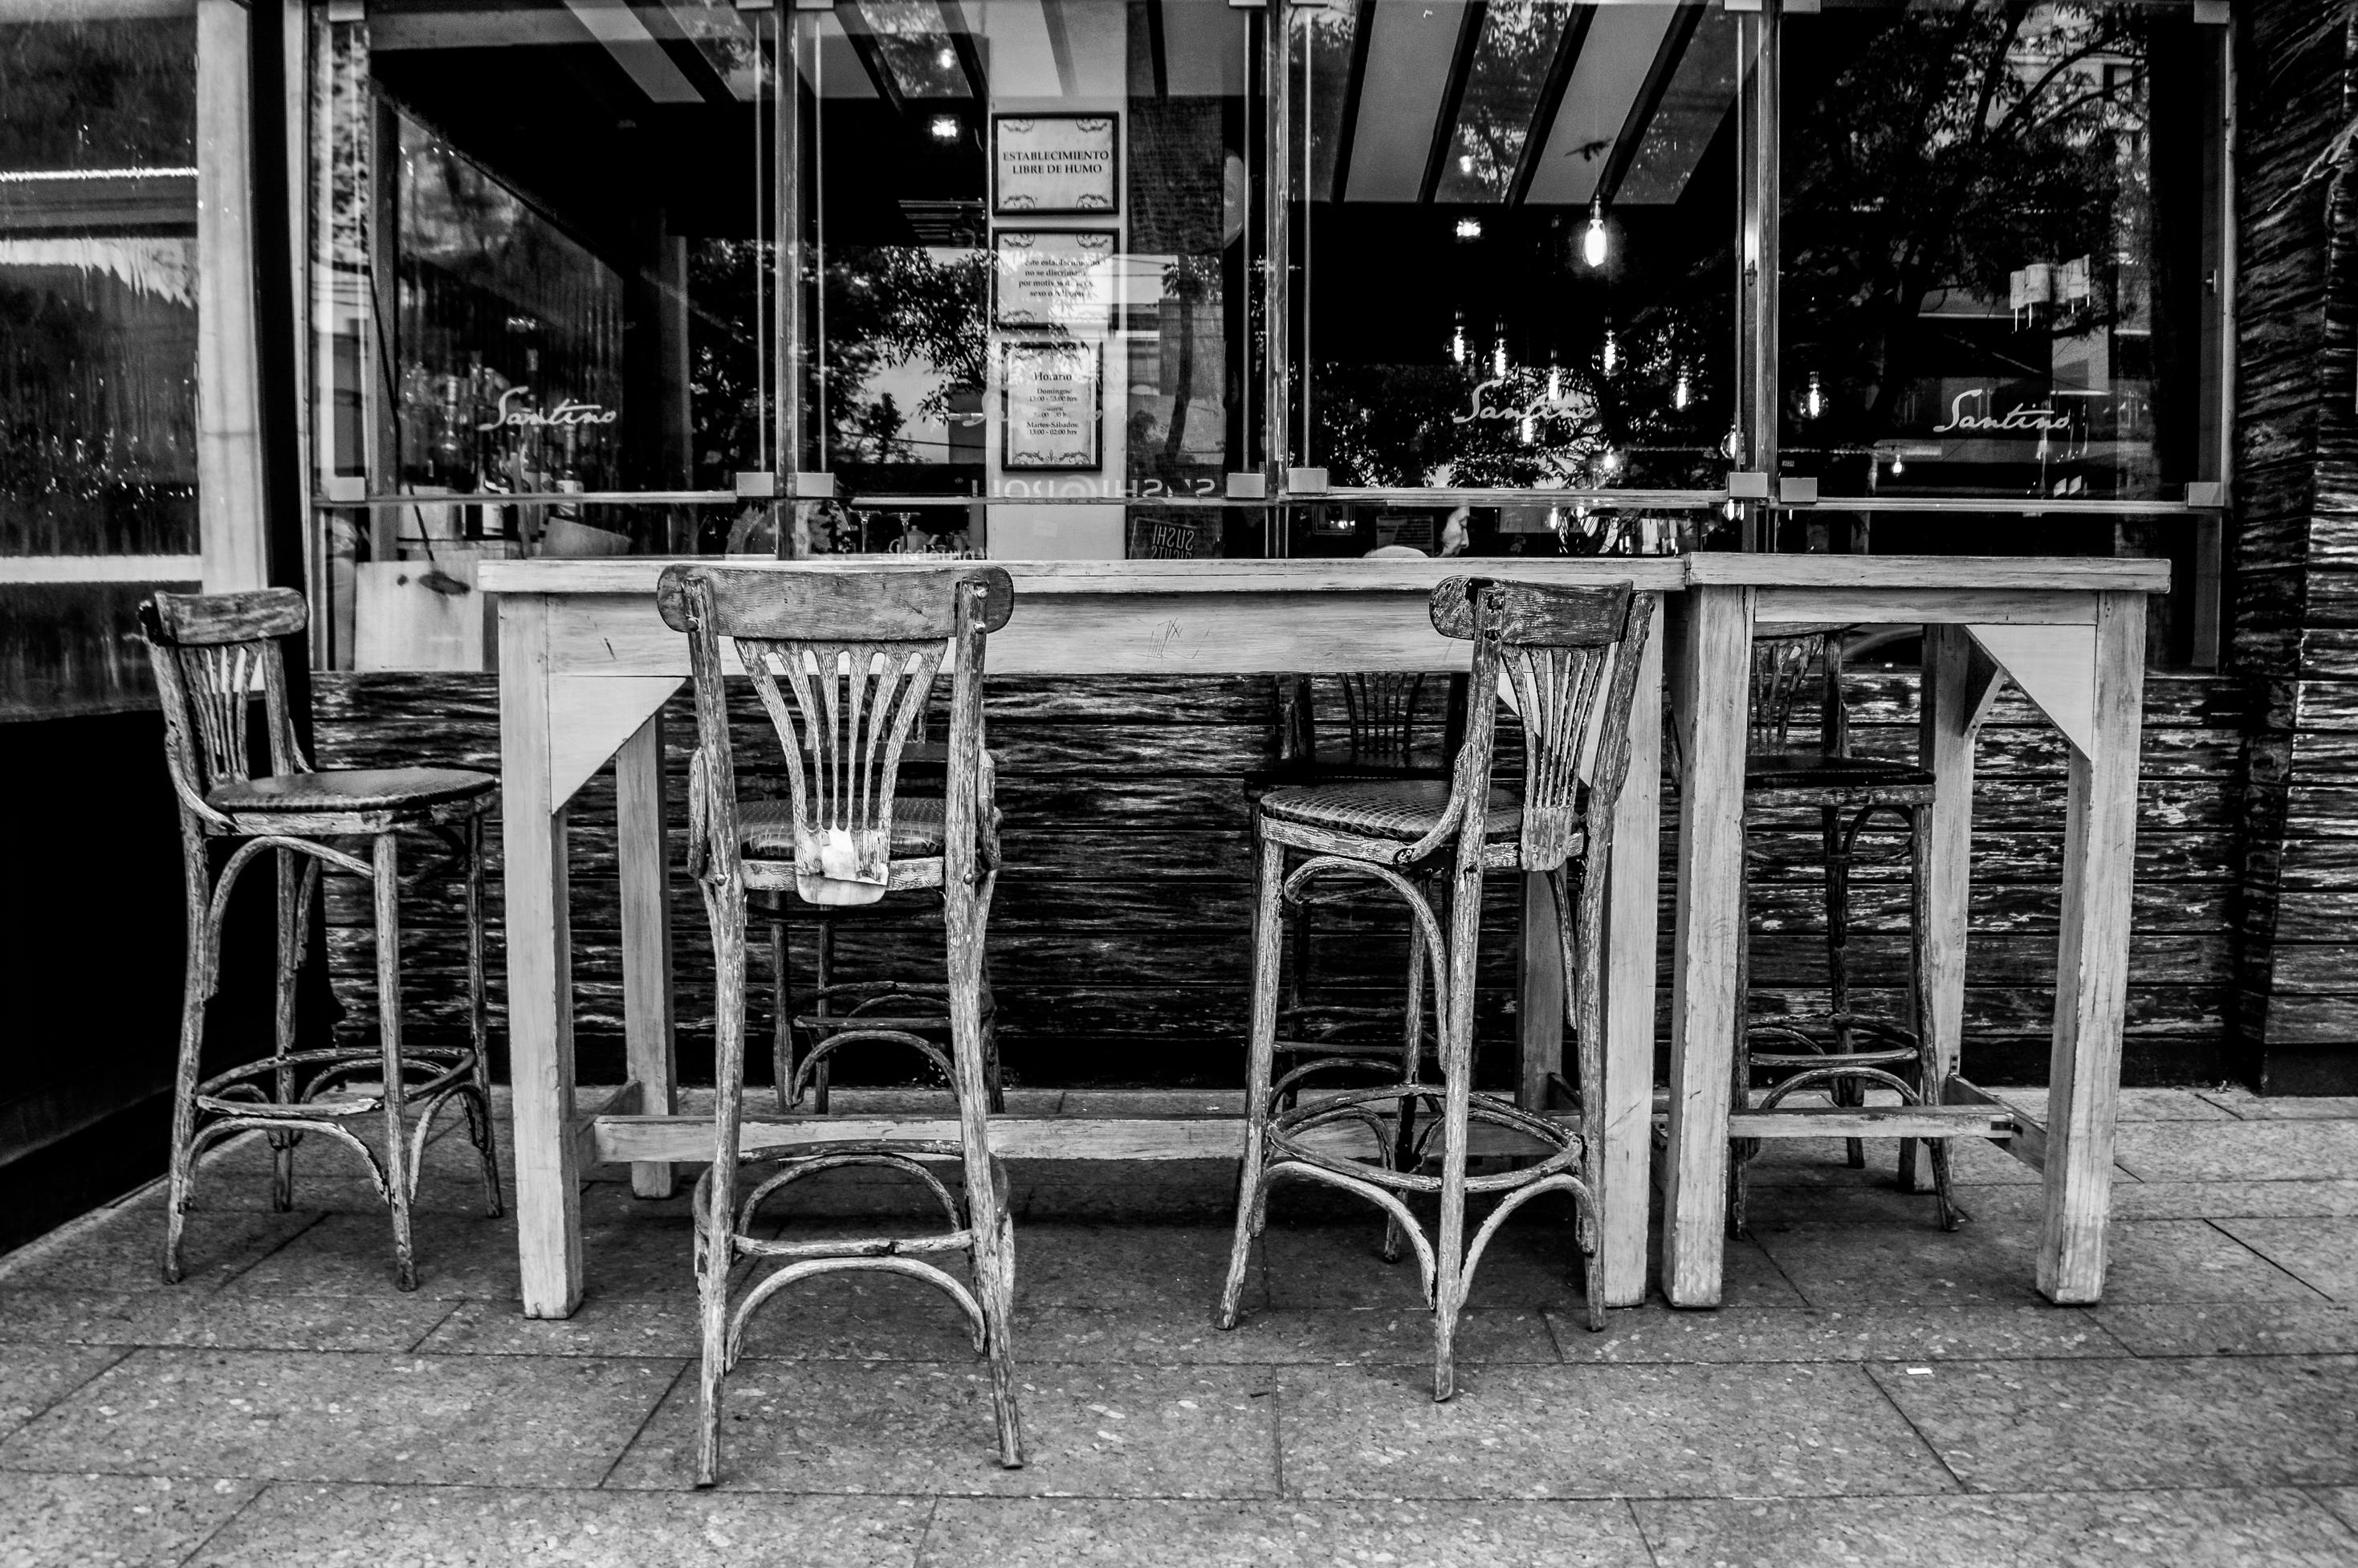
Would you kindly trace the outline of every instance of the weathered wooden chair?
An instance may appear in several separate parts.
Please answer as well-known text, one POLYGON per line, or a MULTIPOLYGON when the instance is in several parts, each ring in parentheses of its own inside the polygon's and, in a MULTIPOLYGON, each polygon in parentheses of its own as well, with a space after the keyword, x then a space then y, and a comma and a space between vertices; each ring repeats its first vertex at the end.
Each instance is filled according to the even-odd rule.
POLYGON ((722 1384, 755 1311, 784 1288, 823 1272, 867 1270, 909 1274, 942 1289, 963 1309, 990 1368, 1001 1464, 1023 1462, 1011 1355, 1013 1242, 1005 1172, 989 1151, 981 997, 984 932, 1000 860, 991 766, 982 741, 985 641, 1011 613, 1013 589, 1004 569, 976 565, 808 575, 683 565, 665 570, 658 599, 666 624, 687 634, 698 730, 689 784, 689 860, 707 905, 716 953, 716 1154, 694 1194, 702 1336, 698 1485, 718 1478, 722 1384), (919 1033, 877 1024, 834 1034, 831 1048, 862 1041, 903 1046, 931 1060, 954 1085, 958 1139, 820 1141, 784 1155, 749 1158, 741 1152, 748 892, 787 892, 823 908, 858 906, 908 890, 940 890, 946 928, 948 1053, 919 1033), (849 1164, 890 1167, 919 1179, 944 1207, 947 1229, 930 1236, 780 1240, 755 1228, 762 1205, 807 1174, 849 1164), (780 810, 741 807, 720 661, 720 638, 730 638, 784 748, 792 798, 780 810), (935 801, 901 797, 896 788, 906 740, 946 659, 953 663, 946 793, 935 801), (776 1260, 782 1265, 750 1285, 731 1311, 730 1276, 741 1259, 776 1260), (924 1258, 951 1251, 968 1254, 974 1289, 924 1258), (961 1163, 965 1191, 955 1195, 928 1166, 938 1160, 961 1163))
MULTIPOLYGON (((1340 726, 1320 726, 1320 678, 1305 675, 1281 675, 1275 682, 1279 762, 1250 781, 1256 795, 1275 788, 1406 780, 1446 780, 1463 735, 1466 703, 1465 677, 1451 676, 1438 733, 1423 701, 1428 677, 1422 673, 1374 672, 1327 676, 1342 719, 1340 726), (1328 729, 1339 730, 1339 745, 1325 742, 1328 729)), ((1369 890, 1347 884, 1308 888, 1286 907, 1292 957, 1280 1003, 1281 1055, 1288 1064, 1385 1072, 1396 1062, 1409 1076, 1432 1042, 1423 1030, 1403 1035, 1401 1015, 1393 1008, 1306 1001, 1314 978, 1314 914, 1367 902, 1369 890)), ((1280 1072, 1298 1085, 1303 1076, 1280 1072)))
MULTIPOLYGON (((1828 1011, 1754 1022, 1749 1019, 1749 919, 1739 927, 1738 1039, 1735 1054, 1735 1104, 1748 1105, 1757 1076, 1766 1074, 1771 1082, 1755 1108, 1771 1108, 1799 1091, 1823 1090, 1838 1105, 1863 1105, 1870 1087, 1891 1089, 1907 1104, 1939 1103, 1942 1090, 1929 1038, 1922 1031, 1927 836, 1920 831, 1921 813, 1933 801, 1934 776, 1910 763, 1851 754, 1843 669, 1844 627, 1814 624, 1755 638, 1746 783, 1747 820, 1766 810, 1815 807, 1820 813, 1828 1011), (1851 874, 1862 833, 1878 815, 1897 821, 1911 842, 1910 959, 1906 1017, 1898 1021, 1864 1018, 1854 1010, 1848 951, 1851 874), (1813 687, 1819 702, 1819 743, 1815 751, 1796 750, 1792 735, 1796 712, 1813 687)), ((1739 1233, 1745 1225, 1747 1162, 1758 1153, 1758 1140, 1736 1140, 1730 1163, 1729 1227, 1739 1233)), ((1930 1140, 1928 1152, 1942 1227, 1954 1230, 1962 1219, 1952 1201, 1946 1140, 1930 1140)), ((1853 1168, 1865 1166, 1864 1141, 1853 1137, 1845 1146, 1853 1168)), ((1903 1173, 1913 1167, 1912 1152, 1903 1141, 1900 1163, 1903 1173)))
POLYGON ((481 821, 496 801, 495 776, 450 767, 316 771, 297 743, 279 641, 306 628, 308 609, 296 589, 275 589, 221 595, 157 594, 140 609, 165 716, 168 773, 179 806, 187 900, 188 960, 175 1093, 163 1277, 178 1281, 180 1241, 199 1155, 217 1140, 243 1130, 264 1130, 274 1152, 273 1206, 291 1207, 294 1149, 306 1133, 351 1146, 391 1213, 398 1288, 416 1288, 410 1215, 427 1139, 438 1114, 453 1101, 463 1108, 480 1159, 489 1210, 502 1213, 485 1045, 481 821), (466 885, 470 1042, 464 1045, 406 1045, 402 1039, 398 834, 427 829, 442 839, 466 885), (334 865, 373 883, 379 1047, 295 1049, 295 987, 308 912, 324 865, 334 865), (239 876, 264 852, 275 852, 277 878, 276 1049, 271 1055, 200 1077, 205 1005, 216 989, 223 915, 239 876), (255 687, 264 697, 268 769, 254 773, 247 721, 255 687), (381 1119, 381 1149, 372 1150, 353 1128, 381 1119), (368 839, 365 857, 326 840, 368 839), (215 871, 215 845, 229 850, 215 871))
MULTIPOLYGON (((1234 1243, 1218 1323, 1234 1327, 1251 1244, 1263 1229, 1271 1188, 1288 1176, 1323 1183, 1374 1202, 1413 1246, 1435 1322, 1435 1399, 1454 1393, 1454 1334, 1484 1247, 1516 1208, 1545 1192, 1567 1192, 1576 1204, 1575 1242, 1586 1274, 1595 1257, 1602 1120, 1602 930, 1612 815, 1628 771, 1628 723, 1654 598, 1623 585, 1570 588, 1454 578, 1433 590, 1431 613, 1436 630, 1474 643, 1467 726, 1452 782, 1403 780, 1278 789, 1262 797, 1258 820, 1259 862, 1245 1147, 1234 1243), (1275 1076, 1284 905, 1329 878, 1377 884, 1399 897, 1412 918, 1406 1019, 1420 1017, 1419 992, 1429 979, 1439 1024, 1438 1085, 1410 1070, 1390 1084, 1347 1089, 1286 1108, 1287 1078, 1275 1076), (1473 1090, 1476 970, 1484 877, 1491 871, 1545 873, 1561 917, 1568 1025, 1575 1040, 1580 1108, 1575 1127, 1473 1090), (1491 784, 1500 678, 1511 685, 1526 734, 1527 771, 1520 798, 1491 784), (1535 1154, 1522 1168, 1469 1176, 1468 1127, 1478 1120, 1520 1134, 1535 1154), (1418 1107, 1439 1111, 1404 1159, 1398 1152, 1394 1128, 1418 1107), (1430 1238, 1404 1199, 1411 1193, 1438 1197, 1438 1231, 1430 1238), (1477 1193, 1498 1200, 1469 1242, 1466 1233, 1467 1197, 1477 1193), (1449 879, 1445 909, 1437 913, 1423 886, 1436 873, 1449 879), (1373 1158, 1350 1157, 1358 1131, 1373 1133, 1373 1158), (1289 873, 1288 852, 1307 856, 1289 873)), ((1604 1305, 1589 1278, 1590 1326, 1602 1327, 1604 1305)))

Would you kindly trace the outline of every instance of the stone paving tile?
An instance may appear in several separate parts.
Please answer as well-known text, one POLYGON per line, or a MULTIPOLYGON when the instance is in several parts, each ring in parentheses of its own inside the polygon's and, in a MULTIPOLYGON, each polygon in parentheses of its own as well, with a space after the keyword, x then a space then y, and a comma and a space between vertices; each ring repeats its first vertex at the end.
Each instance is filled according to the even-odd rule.
POLYGON ((1910 1498, 1903 1505, 1855 1499, 1641 1501, 1634 1506, 1659 1567, 1831 1568, 1837 1564, 1875 1564, 1884 1568, 2114 1568, 2127 1563, 2168 1563, 2175 1568, 2245 1568, 2264 1563, 2288 1568, 2342 1568, 2358 1552, 2358 1539, 2299 1491, 2179 1491, 1910 1498))
MULTIPOLYGON (((1953 1234, 1932 1230, 1872 1230, 1858 1227, 1800 1227, 1761 1233, 1759 1240, 1812 1305, 1830 1307, 1896 1303, 2036 1303, 2034 1229, 1973 1224, 1953 1234)), ((2117 1224, 2112 1227, 2104 1293, 2107 1302, 2315 1301, 2319 1293, 2204 1221, 2154 1221, 2117 1224)))
POLYGON ((2241 1119, 2266 1120, 2284 1119, 2358 1119, 2358 1096, 2260 1096, 2242 1087, 2201 1090, 2202 1098, 2241 1119))
POLYGON ((19 1427, 90 1381, 122 1357, 121 1348, 32 1343, 0 1343, 0 1433, 19 1427))
POLYGON ((2217 1305, 2104 1305, 2089 1309, 2103 1327, 2140 1357, 2358 1354, 2358 1307, 2342 1302, 2217 1305))
POLYGON ((87 1475, 0 1474, 0 1568, 49 1568, 67 1563, 81 1568, 174 1568, 256 1494, 256 1482, 87 1475))
POLYGON ((160 1276, 164 1223, 159 1210, 112 1208, 99 1211, 0 1259, 0 1288, 50 1288, 72 1290, 170 1291, 195 1296, 219 1288, 318 1223, 318 1214, 299 1210, 283 1214, 255 1212, 189 1213, 182 1238, 182 1281, 168 1286, 160 1276))
MULTIPOLYGON (((1384 1232, 1379 1220, 1346 1227, 1283 1227, 1273 1225, 1264 1233, 1262 1247, 1271 1303, 1293 1309, 1422 1305, 1422 1284, 1412 1252, 1405 1249, 1399 1263, 1386 1264, 1379 1253, 1384 1232)), ((1545 1217, 1519 1214, 1489 1242, 1477 1266, 1470 1302, 1475 1308, 1563 1309, 1584 1299, 1578 1281, 1579 1259, 1567 1225, 1549 1224, 1545 1217)), ((1725 1245, 1723 1281, 1726 1303, 1754 1306, 1798 1306, 1805 1303, 1767 1254, 1750 1240, 1736 1239, 1725 1245)), ((1649 1260, 1659 1255, 1659 1244, 1650 1240, 1649 1260)))
MULTIPOLYGON (((932 1285, 907 1277, 879 1273, 838 1273, 808 1281, 769 1299, 748 1329, 748 1353, 761 1357, 942 1361, 969 1358, 974 1353, 966 1317, 954 1302, 932 1285)), ((698 1301, 692 1290, 659 1299, 593 1295, 568 1320, 526 1319, 514 1302, 464 1302, 418 1349, 429 1353, 523 1355, 698 1357, 701 1344, 698 1301)))
MULTIPOLYGON (((973 1362, 943 1365, 762 1360, 743 1359, 726 1382, 721 1487, 734 1490, 1114 1497, 1271 1497, 1276 1490, 1273 1383, 1257 1368, 1124 1368, 1026 1364, 1018 1368, 1028 1465, 1018 1471, 1000 1467, 984 1370, 973 1362)), ((691 1485, 698 1394, 692 1375, 675 1388, 615 1470, 611 1486, 678 1489, 691 1485)))
POLYGON ((2358 1121, 2266 1120, 2195 1124, 2136 1124, 2121 1126, 2116 1134, 2115 1160, 2141 1181, 2224 1181, 2358 1179, 2358 1121))
MULTIPOLYGON (((1104 1167, 1058 1161, 1011 1161, 1008 1165, 1011 1194, 1019 1221, 1231 1225, 1235 1209, 1236 1163, 1228 1161, 1107 1162, 1104 1167)), ((1333 1200, 1316 1204, 1314 1212, 1341 1216, 1348 1200, 1334 1194, 1333 1200)), ((1290 1213, 1313 1206, 1295 1203, 1290 1213)))
MULTIPOLYGON (((1037 1224, 1017 1227, 1017 1300, 1022 1306, 1124 1310, 1181 1303, 1217 1304, 1225 1278, 1233 1232, 1228 1226, 1037 1224)), ((1258 1262, 1249 1267, 1246 1305, 1256 1305, 1262 1298, 1258 1262)))
MULTIPOLYGON (((1900 1191, 1887 1173, 1881 1184, 1828 1185, 1753 1185, 1747 1199, 1747 1231, 1755 1237, 1798 1226, 1857 1225, 1938 1231, 1938 1209, 1932 1195, 1900 1191)), ((2037 1185, 1985 1184, 1953 1188, 1953 1201, 1972 1223, 2037 1227, 2043 1209, 2043 1191, 2037 1185)), ((2120 1184, 2116 1192, 2139 1191, 2136 1184, 2120 1184)))
POLYGON ((2162 1181, 2115 1184, 2112 1209, 2116 1219, 2196 1217, 2358 1217, 2358 1179, 2328 1180, 2222 1181, 2213 1182, 2162 1181))
MULTIPOLYGON (((621 1184, 597 1184, 585 1188, 582 1200, 586 1277, 605 1295, 655 1295, 693 1291, 692 1223, 685 1195, 658 1203, 636 1198, 621 1184)), ((237 1279, 235 1289, 242 1292, 369 1296, 392 1290, 393 1270, 390 1229, 382 1215, 332 1214, 237 1279)), ((447 1213, 414 1216, 413 1231, 421 1294, 436 1298, 514 1301, 520 1293, 514 1215, 497 1219, 447 1213)))
POLYGON ((2329 1510, 2354 1531, 2358 1531, 2358 1487, 2312 1488, 2309 1493, 2312 1499, 2329 1510))
POLYGON ((2219 1228, 2324 1293, 2344 1303, 2358 1302, 2358 1227, 2340 1219, 2288 1218, 2235 1218, 2218 1221, 2219 1228))
POLYGON ((1287 1492, 1313 1498, 1556 1498, 1768 1493, 1780 1495, 1921 1493, 1955 1489, 1947 1474, 1858 1367, 1789 1364, 1759 1367, 1687 1366, 1461 1368, 1458 1395, 1447 1404, 1433 1404, 1421 1374, 1404 1378, 1383 1368, 1286 1368, 1281 1428, 1287 1492))
MULTIPOLYGON (((1848 1166, 1844 1141, 1837 1139, 1765 1140, 1760 1154, 1749 1162, 1748 1180, 1754 1187, 1801 1186, 1895 1188, 1897 1171, 1896 1141, 1867 1140, 1867 1165, 1862 1170, 1848 1166)), ((1985 1139, 1961 1137, 1951 1141, 1952 1184, 1959 1186, 2038 1186, 2041 1174, 1985 1139)), ((2116 1162, 2115 1181, 2132 1181, 2137 1178, 2116 1162)), ((2172 1131, 2184 1130, 2180 1124, 2156 1124, 2172 1131)), ((2221 1127, 2235 1125, 2222 1118, 2221 1127)))
POLYGON ((1723 1308, 1713 1312, 1680 1312, 1657 1303, 1609 1314, 1606 1331, 1588 1334, 1583 1315, 1548 1314, 1563 1356, 1569 1362, 1642 1363, 1908 1360, 2118 1356, 2129 1353, 2086 1310, 2045 1306, 1925 1306, 1831 1310, 1723 1308))
MULTIPOLYGON (((1026 1352, 1046 1358, 1081 1362, 1278 1365, 1393 1364, 1411 1367, 1430 1366, 1433 1353, 1432 1314, 1421 1303, 1393 1307, 1314 1309, 1270 1307, 1249 1312, 1233 1331, 1217 1329, 1210 1308, 1151 1319, 1129 1313, 1114 1322, 1077 1313, 1049 1314, 1024 1324, 1026 1352)), ((1460 1319, 1455 1347, 1459 1361, 1502 1364, 1553 1364, 1560 1358, 1543 1315, 1535 1310, 1476 1306, 1460 1319)))
POLYGON ((942 1501, 925 1542, 922 1568, 1060 1568, 1076 1563, 1158 1568, 1184 1563, 1235 1568, 1327 1568, 1334 1564, 1382 1563, 1409 1568, 1649 1568, 1650 1559, 1625 1503, 1617 1502, 1423 1503, 1192 1502, 1086 1499, 1033 1503, 956 1498, 942 1501))
POLYGON ((2346 1482, 2358 1477, 2358 1357, 2190 1360, 2098 1359, 1940 1365, 1918 1371, 1886 1366, 1867 1368, 1969 1490, 2086 1490, 2346 1482))
POLYGON ((403 1351, 414 1347, 451 1312, 451 1303, 395 1292, 388 1286, 376 1295, 340 1299, 252 1295, 233 1290, 192 1296, 172 1292, 92 1292, 52 1290, 0 1290, 0 1339, 123 1346, 179 1346, 264 1349, 403 1351))
POLYGON ((138 1350, 0 1444, 0 1467, 314 1479, 590 1486, 599 1482, 664 1393, 680 1366, 676 1360, 405 1356, 168 1349, 138 1350))
POLYGON ((279 1482, 191 1558, 189 1568, 310 1568, 328 1563, 431 1564, 435 1568, 505 1568, 516 1564, 565 1564, 579 1568, 903 1568, 912 1563, 934 1504, 924 1498, 867 1498, 423 1487, 317 1486, 279 1482))

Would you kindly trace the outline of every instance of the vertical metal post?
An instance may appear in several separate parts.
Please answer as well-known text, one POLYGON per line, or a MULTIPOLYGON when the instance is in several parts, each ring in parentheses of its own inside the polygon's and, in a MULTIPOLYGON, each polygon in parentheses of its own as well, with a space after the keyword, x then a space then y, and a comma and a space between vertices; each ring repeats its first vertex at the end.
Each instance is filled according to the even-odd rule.
POLYGON ((775 64, 773 219, 775 306, 775 471, 788 476, 806 467, 801 449, 805 421, 805 276, 804 146, 801 63, 811 22, 799 5, 774 11, 775 64))
MULTIPOLYGON (((1773 492, 1778 467, 1779 397, 1778 340, 1780 195, 1779 182, 1781 0, 1760 0, 1758 12, 1738 15, 1738 248, 1736 259, 1736 429, 1744 449, 1737 456, 1740 469, 1768 474, 1773 492)), ((1745 506, 1744 548, 1773 547, 1773 536, 1763 538, 1764 507, 1757 501, 1745 506)))
POLYGON ((1290 454, 1292 341, 1291 213, 1292 96, 1291 47, 1293 6, 1290 0, 1271 0, 1263 14, 1265 92, 1264 96, 1264 253, 1266 351, 1264 363, 1263 467, 1271 503, 1281 502, 1290 454))

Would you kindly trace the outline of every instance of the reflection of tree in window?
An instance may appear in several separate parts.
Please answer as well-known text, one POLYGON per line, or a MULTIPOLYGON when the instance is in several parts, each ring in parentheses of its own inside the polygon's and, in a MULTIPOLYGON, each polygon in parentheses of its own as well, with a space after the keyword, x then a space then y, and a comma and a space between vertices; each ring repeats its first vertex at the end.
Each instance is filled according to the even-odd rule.
MULTIPOLYGON (((1867 20, 1827 17, 1790 34, 1784 183, 1782 362, 1789 449, 1875 462, 1876 441, 1953 425, 1955 392, 1997 406, 2074 407, 2071 439, 2019 439, 2005 449, 2046 455, 2064 448, 2088 454, 2102 483, 2130 485, 2153 460, 2149 398, 2170 395, 2153 361, 2158 252, 2147 131, 2148 66, 2160 22, 2144 6, 2011 2, 2002 5, 1912 9, 1867 20), (1792 65, 1816 55, 1816 80, 1799 92, 1792 65)), ((2071 479, 2010 468, 2004 486, 2071 494, 2071 479)))
POLYGON ((828 447, 835 459, 856 463, 947 463, 953 417, 962 418, 985 383, 985 319, 991 265, 990 253, 977 249, 902 246, 845 246, 829 257, 826 359, 828 385, 828 447))

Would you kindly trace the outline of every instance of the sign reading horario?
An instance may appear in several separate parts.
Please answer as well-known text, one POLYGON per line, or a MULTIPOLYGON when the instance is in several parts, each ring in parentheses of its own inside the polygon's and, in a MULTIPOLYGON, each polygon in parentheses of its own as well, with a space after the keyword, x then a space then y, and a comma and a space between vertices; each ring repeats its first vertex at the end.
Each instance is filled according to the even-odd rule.
POLYGON ((1108 114, 1087 115, 999 115, 994 117, 994 214, 1109 214, 1118 211, 1118 115, 1108 114))

